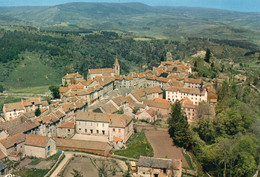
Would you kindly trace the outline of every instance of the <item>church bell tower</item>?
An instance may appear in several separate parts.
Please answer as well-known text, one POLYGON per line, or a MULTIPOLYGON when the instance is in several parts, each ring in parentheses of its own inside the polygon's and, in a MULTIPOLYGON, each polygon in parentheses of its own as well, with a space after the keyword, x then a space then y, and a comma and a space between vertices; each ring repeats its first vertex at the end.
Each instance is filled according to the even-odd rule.
POLYGON ((115 59, 115 61, 113 66, 114 72, 115 70, 115 75, 120 75, 120 67, 117 56, 115 59))

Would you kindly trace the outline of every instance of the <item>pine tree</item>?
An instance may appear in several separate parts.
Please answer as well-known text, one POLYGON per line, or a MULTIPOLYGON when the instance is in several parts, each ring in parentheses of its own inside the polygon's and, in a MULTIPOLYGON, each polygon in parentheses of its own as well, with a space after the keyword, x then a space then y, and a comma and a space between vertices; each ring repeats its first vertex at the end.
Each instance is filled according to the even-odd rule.
POLYGON ((176 146, 183 147, 188 150, 191 149, 193 142, 191 131, 189 128, 189 125, 187 121, 187 117, 184 114, 182 110, 180 102, 177 101, 172 105, 171 116, 168 120, 169 128, 169 133, 173 140, 176 146))
POLYGON ((205 58, 205 60, 208 64, 210 62, 211 52, 209 48, 207 48, 205 58))
POLYGON ((162 63, 164 60, 164 56, 162 54, 160 60, 162 63))
POLYGON ((39 108, 38 107, 35 111, 35 116, 37 116, 37 117, 41 115, 41 112, 39 108))

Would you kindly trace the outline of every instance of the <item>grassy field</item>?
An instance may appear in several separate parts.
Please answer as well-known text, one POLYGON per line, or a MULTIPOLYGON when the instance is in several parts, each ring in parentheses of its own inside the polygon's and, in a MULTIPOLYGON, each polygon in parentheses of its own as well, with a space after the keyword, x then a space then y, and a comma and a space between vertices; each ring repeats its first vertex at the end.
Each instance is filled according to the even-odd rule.
POLYGON ((49 91, 49 86, 41 86, 39 87, 34 87, 22 89, 15 90, 11 90, 10 93, 26 93, 39 94, 43 94, 49 91))
POLYGON ((151 146, 146 137, 144 132, 139 132, 141 133, 135 133, 128 141, 126 145, 128 147, 125 149, 116 151, 115 154, 117 155, 124 156, 132 158, 138 158, 141 156, 147 156, 152 157, 153 155, 153 150, 151 146))
POLYGON ((40 177, 44 177, 45 175, 46 174, 47 174, 49 170, 47 169, 24 169, 20 170, 14 174, 22 177, 37 177, 35 176, 40 177))
MULTIPOLYGON (((52 68, 42 63, 40 59, 40 55, 38 54, 33 53, 29 52, 23 52, 20 57, 24 58, 17 66, 9 75, 7 79, 9 81, 5 83, 4 87, 8 89, 10 88, 15 89, 31 87, 38 86, 50 85, 59 83, 60 81, 61 76, 57 75, 57 72, 52 68)), ((42 90, 40 89, 47 90, 43 87, 39 87, 38 90, 34 90, 34 92, 42 92, 42 90)), ((26 93, 28 92, 24 92, 22 93, 26 93)))

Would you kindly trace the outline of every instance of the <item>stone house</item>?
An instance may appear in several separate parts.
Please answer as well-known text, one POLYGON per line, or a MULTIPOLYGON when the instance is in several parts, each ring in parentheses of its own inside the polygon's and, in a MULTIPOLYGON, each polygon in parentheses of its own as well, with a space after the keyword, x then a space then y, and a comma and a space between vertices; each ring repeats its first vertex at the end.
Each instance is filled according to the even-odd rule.
POLYGON ((163 93, 162 89, 158 86, 154 86, 156 87, 150 87, 142 89, 136 90, 132 92, 127 96, 130 96, 136 103, 141 104, 143 104, 143 101, 146 100, 150 100, 154 98, 161 98, 163 97, 163 93))
POLYGON ((146 100, 144 101, 145 105, 146 105, 150 108, 151 108, 155 111, 157 115, 161 115, 165 116, 169 115, 171 107, 171 103, 168 101, 164 99, 156 98, 152 99, 154 100, 146 100))
POLYGON ((140 120, 147 120, 149 122, 155 122, 153 121, 157 120, 157 116, 155 111, 153 110, 155 109, 149 108, 148 110, 138 111, 135 116, 135 119, 140 120))
POLYGON ((137 176, 140 177, 181 177, 182 175, 182 161, 180 160, 175 160, 159 158, 151 157, 145 157, 141 156, 138 161, 137 166, 137 176))
POLYGON ((3 139, 7 138, 8 136, 12 136, 21 133, 28 134, 35 133, 36 130, 39 125, 40 124, 36 124, 38 123, 34 121, 29 119, 23 115, 16 119, 9 121, 4 122, 0 124, 0 140, 3 139))
POLYGON ((125 112, 125 109, 129 108, 128 107, 128 103, 124 96, 120 96, 122 95, 115 97, 113 98, 105 104, 104 105, 100 107, 101 112, 104 113, 115 113, 121 109, 125 112))
POLYGON ((36 121, 40 124, 38 128, 37 129, 35 134, 42 136, 52 137, 56 137, 57 135, 57 126, 64 122, 65 122, 65 117, 66 115, 59 110, 57 110, 45 116, 41 117, 40 117, 34 120, 36 121))
POLYGON ((62 85, 64 86, 74 84, 78 81, 83 81, 84 79, 84 77, 77 72, 78 73, 74 73, 68 74, 62 78, 62 85))
POLYGON ((195 88, 199 88, 202 82, 202 81, 203 80, 199 79, 185 78, 184 81, 184 87, 195 88))
POLYGON ((27 135, 26 140, 24 144, 24 155, 29 156, 34 156, 40 158, 47 158, 55 154, 56 152, 56 142, 51 138, 44 136, 35 135, 29 134, 31 135, 27 135))
POLYGON ((22 103, 24 107, 26 113, 27 112, 34 112, 37 108, 42 109, 46 108, 49 109, 49 105, 47 101, 41 101, 41 99, 39 98, 36 98, 32 99, 22 100, 22 103))
POLYGON ((181 102, 182 108, 184 112, 187 117, 188 122, 191 122, 195 120, 196 118, 197 120, 198 114, 198 106, 193 104, 193 103, 190 99, 186 97, 187 98, 182 99, 181 102))
POLYGON ((18 103, 14 103, 4 104, 3 109, 4 117, 6 121, 9 121, 15 119, 23 113, 25 113, 26 112, 22 103, 23 102, 16 102, 18 103))
POLYGON ((57 137, 66 138, 72 138, 70 137, 74 136, 75 132, 75 125, 74 120, 70 120, 70 121, 65 122, 61 124, 57 127, 57 137))
POLYGON ((101 110, 99 111, 93 111, 95 112, 110 113, 112 114, 117 112, 118 111, 120 110, 114 105, 110 102, 109 102, 103 105, 99 108, 97 108, 101 110))
POLYGON ((113 141, 116 137, 123 139, 123 143, 126 143, 129 138, 131 137, 134 132, 133 123, 133 118, 129 116, 121 114, 111 114, 113 115, 109 115, 110 119, 109 126, 109 141, 113 141))
MULTIPOLYGON (((22 133, 20 133, 15 135, 7 137, 7 138, 0 140, 0 151, 6 156, 8 156, 8 158, 12 157, 13 154, 19 154, 24 152, 24 143, 26 139, 26 135, 22 133)), ((11 159, 14 160, 15 160, 15 158, 11 159)), ((18 159, 20 159, 19 156, 18 159)))

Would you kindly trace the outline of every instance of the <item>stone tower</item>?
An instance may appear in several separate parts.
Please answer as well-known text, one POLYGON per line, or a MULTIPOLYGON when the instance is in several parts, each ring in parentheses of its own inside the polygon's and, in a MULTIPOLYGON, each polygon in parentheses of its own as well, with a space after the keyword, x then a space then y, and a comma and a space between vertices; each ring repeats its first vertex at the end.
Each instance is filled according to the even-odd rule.
POLYGON ((167 52, 166 56, 166 60, 170 62, 173 62, 173 57, 171 52, 167 52))
POLYGON ((120 75, 120 67, 117 56, 115 59, 115 61, 113 66, 114 72, 115 70, 115 75, 120 75))

